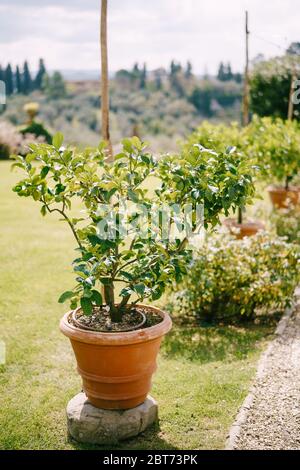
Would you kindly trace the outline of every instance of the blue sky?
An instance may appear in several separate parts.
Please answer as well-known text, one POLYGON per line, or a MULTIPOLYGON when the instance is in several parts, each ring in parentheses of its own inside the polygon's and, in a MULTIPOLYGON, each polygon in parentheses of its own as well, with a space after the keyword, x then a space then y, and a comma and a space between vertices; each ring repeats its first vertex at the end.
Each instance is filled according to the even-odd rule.
MULTIPOLYGON (((109 0, 109 63, 111 71, 130 66, 136 61, 147 63, 149 68, 167 66, 172 58, 185 62, 190 59, 197 73, 202 73, 206 70, 210 73, 214 73, 220 60, 231 61, 234 70, 241 70, 244 61, 243 23, 245 9, 249 9, 250 31, 250 54, 252 58, 261 52, 267 57, 281 53, 291 41, 300 40, 299 22, 300 18, 300 5, 298 0, 109 0)), ((25 58, 29 59, 31 66, 35 67, 39 57, 44 57, 48 68, 57 69, 91 70, 99 68, 99 11, 100 0, 0 0, 0 63, 4 64, 9 61, 15 64, 23 62, 25 58)))

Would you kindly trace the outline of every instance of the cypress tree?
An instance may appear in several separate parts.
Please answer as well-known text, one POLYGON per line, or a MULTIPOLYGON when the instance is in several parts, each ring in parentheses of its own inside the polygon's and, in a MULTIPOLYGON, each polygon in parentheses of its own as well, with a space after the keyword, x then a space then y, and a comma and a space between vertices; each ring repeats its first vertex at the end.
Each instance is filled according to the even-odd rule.
POLYGON ((26 61, 25 60, 24 64, 22 82, 22 90, 24 94, 29 94, 32 89, 32 82, 31 75, 29 69, 28 62, 26 61))
POLYGON ((143 68, 140 74, 141 75, 140 80, 140 88, 142 88, 142 89, 146 87, 147 74, 147 70, 146 65, 144 62, 143 68))
POLYGON ((6 93, 7 95, 11 95, 12 94, 14 90, 13 77, 12 69, 10 64, 8 64, 5 70, 4 76, 4 80, 6 87, 6 93))
POLYGON ((190 61, 188 61, 186 67, 185 73, 185 77, 188 79, 192 77, 192 65, 190 61))
POLYGON ((219 66, 217 77, 220 81, 225 81, 226 79, 225 68, 223 62, 221 62, 219 66))
POLYGON ((15 77, 15 83, 16 93, 22 93, 22 83, 20 70, 18 65, 16 68, 15 77))
POLYGON ((34 89, 40 90, 41 89, 42 89, 43 78, 46 73, 46 68, 44 62, 45 61, 41 58, 39 61, 39 68, 36 76, 34 82, 34 89))

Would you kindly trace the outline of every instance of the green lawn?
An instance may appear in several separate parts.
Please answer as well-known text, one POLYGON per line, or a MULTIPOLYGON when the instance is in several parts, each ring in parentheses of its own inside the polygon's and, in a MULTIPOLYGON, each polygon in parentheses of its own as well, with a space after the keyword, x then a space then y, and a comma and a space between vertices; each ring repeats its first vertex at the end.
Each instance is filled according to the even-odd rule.
MULTIPOLYGON (((96 447, 83 446, 68 439, 65 418, 65 407, 69 399, 81 389, 80 379, 75 370, 75 363, 69 342, 58 330, 59 317, 64 313, 64 306, 58 304, 57 299, 60 293, 73 285, 70 263, 74 256, 72 239, 66 226, 58 221, 55 216, 43 219, 38 210, 37 204, 29 200, 19 198, 10 190, 19 175, 9 172, 9 162, 0 162, 0 203, 1 218, 0 247, 1 271, 0 318, 0 340, 6 341, 7 359, 5 366, 0 366, 0 449, 84 449, 96 447)), ((229 428, 254 376, 256 363, 260 352, 265 345, 270 328, 262 326, 248 329, 233 327, 182 329, 175 328, 164 343, 159 361, 159 368, 154 380, 152 394, 159 402, 160 417, 159 424, 136 439, 131 439, 118 448, 125 449, 218 449, 223 448, 229 428)))

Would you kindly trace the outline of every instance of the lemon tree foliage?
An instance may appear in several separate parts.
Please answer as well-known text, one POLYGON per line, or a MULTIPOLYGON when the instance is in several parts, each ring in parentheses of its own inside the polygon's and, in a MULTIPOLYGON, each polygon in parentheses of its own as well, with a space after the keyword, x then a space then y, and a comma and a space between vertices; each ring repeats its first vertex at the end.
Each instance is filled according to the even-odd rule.
POLYGON ((295 244, 289 244, 286 240, 260 231, 257 235, 239 240, 223 233, 217 234, 208 238, 205 244, 194 258, 189 268, 189 276, 185 277, 180 289, 174 296, 173 303, 173 310, 177 311, 181 316, 194 316, 197 320, 214 321, 235 321, 244 318, 253 319, 259 313, 267 314, 277 309, 282 309, 290 304, 295 289, 300 281, 300 248, 295 244))
MULTIPOLYGON (((25 176, 13 189, 19 196, 32 198, 41 204, 41 214, 57 213, 71 229, 77 244, 77 256, 73 263, 76 280, 74 288, 62 294, 59 301, 71 300, 71 309, 80 304, 85 314, 92 314, 93 305, 108 304, 112 321, 121 321, 125 307, 148 298, 154 300, 160 297, 168 284, 174 281, 179 282, 186 273, 188 264, 191 259, 191 246, 181 229, 182 215, 171 212, 168 227, 177 226, 177 235, 171 238, 163 234, 162 207, 171 204, 204 204, 205 226, 209 228, 217 224, 221 213, 228 213, 229 209, 246 203, 254 193, 252 177, 246 162, 235 154, 234 149, 219 153, 197 146, 179 156, 162 156, 157 162, 147 150, 146 145, 137 138, 123 140, 123 150, 110 163, 106 157, 106 150, 103 144, 96 148, 88 148, 83 151, 63 147, 63 135, 59 133, 54 136, 52 145, 47 144, 31 145, 27 157, 17 156, 14 165, 24 170, 25 176), (124 235, 121 208, 124 200, 134 206, 128 217, 128 229, 124 235), (74 200, 81 202, 85 213, 79 219, 73 216, 72 206, 74 200), (124 285, 120 293, 122 301, 117 302, 115 291, 116 283, 124 285), (157 224, 146 224, 150 214, 156 215, 157 224), (101 294, 101 285, 104 291, 104 300, 101 294)), ((190 227, 194 232, 198 229, 196 219, 192 218, 190 227)))
MULTIPOLYGON (((230 186, 229 192, 242 192, 243 184, 244 180, 253 181, 260 169, 252 144, 252 135, 249 131, 248 127, 243 128, 235 122, 228 125, 222 124, 217 125, 204 121, 195 132, 191 134, 187 141, 183 145, 183 152, 187 155, 196 153, 198 149, 204 147, 212 150, 217 153, 224 152, 228 154, 233 153, 233 160, 230 164, 232 169, 231 173, 234 173, 234 168, 238 168, 240 173, 234 182, 230 186)), ((242 214, 245 209, 245 206, 251 203, 255 194, 255 189, 252 185, 252 190, 245 194, 240 200, 238 208, 238 222, 242 224, 242 214)), ((217 165, 213 164, 218 172, 217 165)))
POLYGON ((190 147, 196 144, 199 144, 207 148, 212 149, 218 152, 224 152, 229 147, 236 147, 237 151, 247 154, 247 149, 250 143, 251 137, 248 127, 241 127, 236 121, 229 124, 214 124, 208 121, 203 121, 201 125, 190 135, 187 141, 183 144, 183 148, 188 151, 190 147))

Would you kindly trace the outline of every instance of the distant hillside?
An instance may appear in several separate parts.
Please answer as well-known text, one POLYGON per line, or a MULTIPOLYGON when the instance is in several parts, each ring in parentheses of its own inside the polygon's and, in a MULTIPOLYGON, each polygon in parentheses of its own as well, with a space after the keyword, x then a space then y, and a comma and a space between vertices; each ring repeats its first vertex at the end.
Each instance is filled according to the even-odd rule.
MULTIPOLYGON (((162 68, 148 72, 145 66, 140 67, 136 64, 131 70, 119 70, 110 81, 110 116, 112 141, 117 144, 124 136, 139 135, 142 139, 150 141, 154 150, 171 151, 175 149, 178 141, 194 130, 205 119, 220 121, 240 120, 242 85, 234 76, 223 71, 223 76, 216 78, 201 78, 194 76, 190 65, 183 67, 173 61, 169 70, 162 68)), ((53 132, 58 130, 64 133, 68 141, 83 145, 95 145, 99 142, 101 133, 100 92, 100 80, 94 78, 89 80, 80 78, 73 70, 64 84, 60 75, 55 74, 47 80, 41 90, 37 90, 27 95, 14 93, 8 97, 7 106, 1 117, 17 125, 24 123, 26 119, 23 107, 27 101, 37 101, 40 105, 39 119, 53 132)))

